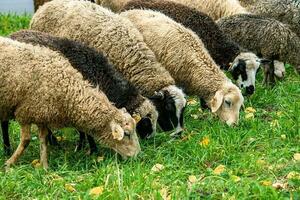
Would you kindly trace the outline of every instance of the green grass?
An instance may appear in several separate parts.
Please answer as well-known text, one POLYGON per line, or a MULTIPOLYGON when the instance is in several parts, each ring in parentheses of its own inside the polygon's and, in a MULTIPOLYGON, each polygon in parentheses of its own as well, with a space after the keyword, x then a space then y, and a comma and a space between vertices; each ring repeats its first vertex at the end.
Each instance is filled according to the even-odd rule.
MULTIPOLYGON (((145 141, 141 141, 143 151, 136 159, 122 160, 114 153, 106 149, 100 149, 100 156, 104 156, 104 160, 97 162, 97 156, 86 156, 85 152, 73 153, 78 136, 73 130, 68 129, 57 133, 57 135, 63 135, 66 139, 59 143, 62 148, 50 147, 49 154, 50 169, 46 171, 40 168, 34 168, 30 163, 35 159, 39 159, 39 144, 36 133, 33 131, 31 143, 25 153, 14 167, 8 172, 0 171, 0 199, 91 199, 89 192, 92 187, 103 186, 104 190, 99 199, 163 199, 161 194, 163 189, 169 193, 172 199, 300 199, 300 180, 287 178, 288 174, 293 171, 300 173, 300 162, 293 160, 294 153, 300 153, 299 115, 300 101, 300 80, 291 66, 287 66, 287 74, 285 79, 277 84, 273 89, 261 87, 262 78, 260 73, 256 94, 246 99, 245 106, 256 108, 255 118, 251 119, 245 119, 246 112, 242 112, 239 126, 231 128, 220 122, 209 111, 200 112, 198 104, 189 105, 185 114, 186 129, 182 139, 172 139, 166 134, 159 134, 155 138, 145 141), (283 189, 277 189, 267 184, 281 181, 288 185, 283 189), (156 163, 162 164, 165 168, 157 173, 150 170, 156 163), (214 174, 213 170, 220 165, 225 165, 225 171, 219 175, 214 174), (72 192, 65 189, 65 184, 73 184, 76 191, 72 192), (210 139, 207 146, 201 146, 200 142, 206 137, 210 139), (192 175, 196 176, 197 180, 194 184, 189 183, 188 178, 192 175), (241 178, 238 182, 237 177, 241 178)), ((28 26, 29 16, 24 17, 0 15, 0 34, 5 35, 17 30, 28 26)), ((19 125, 15 122, 10 123, 10 136, 14 150, 17 146, 19 139, 19 125)), ((6 159, 3 155, 0 159, 2 167, 6 159)), ((0 145, 0 155, 4 154, 0 145)))

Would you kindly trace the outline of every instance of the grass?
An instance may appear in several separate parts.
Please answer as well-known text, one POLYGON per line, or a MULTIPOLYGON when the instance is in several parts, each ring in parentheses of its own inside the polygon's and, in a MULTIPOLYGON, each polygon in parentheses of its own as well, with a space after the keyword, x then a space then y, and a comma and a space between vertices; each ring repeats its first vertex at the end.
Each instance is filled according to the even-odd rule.
MULTIPOLYGON (((103 187, 103 192, 97 199, 243 199, 300 199, 300 180, 296 178, 290 178, 292 172, 300 173, 300 162, 293 159, 294 154, 300 153, 299 115, 300 101, 300 80, 291 66, 287 66, 287 74, 285 79, 281 81, 272 89, 263 87, 259 84, 262 80, 261 73, 258 78, 257 91, 252 97, 246 99, 245 106, 255 108, 254 118, 246 119, 247 113, 242 112, 240 122, 238 127, 231 128, 220 122, 210 112, 199 110, 199 102, 194 102, 193 98, 189 98, 189 105, 185 113, 186 130, 182 138, 172 139, 166 134, 159 134, 155 138, 145 141, 141 141, 143 151, 136 159, 122 160, 114 153, 106 149, 101 149, 98 156, 86 156, 85 152, 74 153, 74 149, 78 136, 74 130, 67 129, 62 131, 58 131, 57 135, 65 137, 60 143, 60 147, 50 147, 49 155, 50 169, 46 171, 32 166, 31 161, 39 158, 39 144, 36 133, 32 133, 32 141, 28 148, 17 164, 8 172, 0 171, 0 199, 91 199, 90 189, 98 186, 103 187), (156 164, 162 164, 165 168, 155 173, 151 169, 156 164), (285 188, 275 189, 272 184, 281 181, 285 188), (225 170, 221 170, 220 174, 215 173, 218 166, 225 166, 225 170), (101 162, 99 156, 104 158, 101 162)), ((0 34, 5 35, 28 26, 30 16, 0 15, 0 34)), ((10 123, 10 136, 14 150, 18 144, 19 138, 19 125, 15 122, 10 123)), ((3 165, 6 159, 3 155, 0 159, 0 164, 3 165)), ((0 148, 1 155, 4 149, 0 148)))

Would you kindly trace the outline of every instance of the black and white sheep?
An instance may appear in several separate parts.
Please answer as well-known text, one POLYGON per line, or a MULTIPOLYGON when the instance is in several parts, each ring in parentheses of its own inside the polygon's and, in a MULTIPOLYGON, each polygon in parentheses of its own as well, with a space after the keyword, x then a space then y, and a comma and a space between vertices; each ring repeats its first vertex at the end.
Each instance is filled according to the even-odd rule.
POLYGON ((144 42, 143 37, 130 21, 100 6, 87 1, 67 0, 54 0, 41 7, 34 15, 31 22, 31 29, 47 32, 54 35, 65 37, 78 41, 95 48, 104 54, 108 59, 124 76, 128 80, 141 91, 141 94, 152 99, 159 113, 158 122, 160 126, 165 132, 176 128, 175 132, 181 132, 183 128, 182 119, 182 113, 186 103, 185 96, 181 89, 177 88, 174 80, 167 70, 158 62, 154 54, 144 42))
POLYGON ((134 156, 140 152, 140 148, 138 139, 135 129, 136 124, 134 120, 128 113, 123 110, 119 110, 111 104, 103 92, 94 88, 86 81, 85 81, 80 73, 72 67, 70 63, 61 55, 47 48, 22 43, 6 38, 0 37, 0 46, 1 50, 0 59, 0 73, 1 77, 0 88, 0 121, 9 120, 13 115, 21 126, 20 144, 12 156, 6 162, 7 167, 15 163, 28 145, 30 141, 30 128, 31 124, 36 124, 39 128, 41 162, 46 169, 48 167, 46 138, 47 134, 47 127, 60 128, 68 126, 74 127, 78 130, 85 132, 93 136, 95 140, 113 149, 124 156, 134 156))
POLYGON ((193 8, 177 3, 169 1, 149 0, 134 0, 127 3, 122 10, 139 9, 149 9, 158 11, 162 13, 195 32, 202 41, 214 60, 222 69, 229 70, 232 74, 234 79, 237 80, 239 87, 245 87, 247 94, 253 94, 255 87, 256 71, 258 70, 261 60, 254 54, 241 47, 229 38, 220 30, 218 26, 208 15, 193 8))
POLYGON ((215 63, 210 56, 202 42, 195 33, 179 24, 160 12, 148 10, 140 10, 136 9, 123 12, 119 15, 126 17, 132 21, 143 35, 145 41, 154 52, 159 60, 170 72, 178 84, 182 85, 188 94, 197 95, 205 100, 211 108, 212 112, 217 113, 219 117, 229 125, 231 125, 238 122, 239 116, 239 111, 243 103, 244 99, 239 88, 231 82, 215 63))
POLYGON ((269 18, 261 16, 252 15, 246 14, 242 14, 220 19, 217 23, 221 29, 225 33, 235 41, 241 45, 241 46, 246 47, 258 55, 273 61, 276 60, 286 63, 292 64, 299 73, 300 71, 300 40, 298 36, 286 25, 274 19, 269 18))

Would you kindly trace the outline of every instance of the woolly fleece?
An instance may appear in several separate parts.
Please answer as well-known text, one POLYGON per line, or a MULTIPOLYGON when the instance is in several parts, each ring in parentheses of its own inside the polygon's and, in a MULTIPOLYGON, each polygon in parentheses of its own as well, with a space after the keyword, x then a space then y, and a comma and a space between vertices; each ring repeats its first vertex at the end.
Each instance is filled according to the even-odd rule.
POLYGON ((152 96, 155 92, 175 83, 174 79, 171 77, 167 70, 158 63, 154 54, 143 41, 143 37, 130 21, 117 15, 102 7, 92 3, 84 1, 66 0, 55 0, 48 3, 39 9, 33 17, 31 23, 31 28, 37 30, 79 41, 95 48, 104 54, 128 80, 134 84, 141 92, 144 96, 152 96))

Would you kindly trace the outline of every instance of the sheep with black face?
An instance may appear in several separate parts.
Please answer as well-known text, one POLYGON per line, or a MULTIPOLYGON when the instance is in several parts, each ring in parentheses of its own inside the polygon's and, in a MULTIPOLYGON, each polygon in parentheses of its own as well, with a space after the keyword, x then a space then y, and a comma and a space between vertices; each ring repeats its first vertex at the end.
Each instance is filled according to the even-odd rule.
MULTIPOLYGON (((47 32, 54 35, 65 37, 81 42, 102 52, 123 76, 131 82, 144 96, 157 99, 154 103, 156 107, 160 104, 164 104, 164 108, 168 108, 170 103, 176 104, 175 106, 177 115, 170 116, 169 118, 163 118, 163 111, 158 109, 158 122, 163 121, 170 124, 168 127, 176 128, 175 132, 179 132, 183 130, 183 126, 178 126, 177 122, 171 119, 176 118, 180 122, 181 110, 185 107, 186 103, 184 94, 181 89, 177 88, 174 80, 167 70, 158 62, 154 54, 144 42, 143 37, 135 27, 129 20, 118 15, 100 6, 86 1, 66 0, 55 0, 46 4, 37 11, 33 17, 31 23, 31 29, 47 32), (165 94, 164 98, 156 98, 155 92, 165 94), (174 101, 166 101, 172 97, 174 101)), ((169 131, 169 129, 164 129, 164 131, 169 131)))

